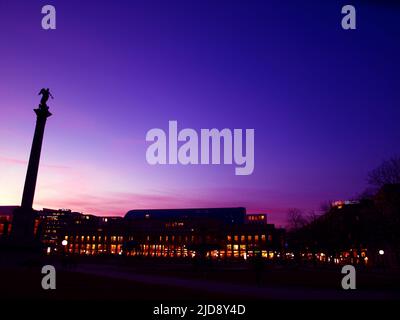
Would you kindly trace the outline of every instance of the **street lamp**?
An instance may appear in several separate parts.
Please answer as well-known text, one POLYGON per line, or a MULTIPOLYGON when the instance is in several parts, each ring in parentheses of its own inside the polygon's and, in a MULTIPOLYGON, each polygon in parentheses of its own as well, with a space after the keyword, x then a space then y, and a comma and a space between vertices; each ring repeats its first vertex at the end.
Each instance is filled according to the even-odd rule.
POLYGON ((61 243, 64 248, 63 253, 65 256, 67 253, 67 248, 68 242, 65 238, 61 243))
POLYGON ((384 255, 384 249, 383 251, 382 249, 378 251, 379 255, 384 255))

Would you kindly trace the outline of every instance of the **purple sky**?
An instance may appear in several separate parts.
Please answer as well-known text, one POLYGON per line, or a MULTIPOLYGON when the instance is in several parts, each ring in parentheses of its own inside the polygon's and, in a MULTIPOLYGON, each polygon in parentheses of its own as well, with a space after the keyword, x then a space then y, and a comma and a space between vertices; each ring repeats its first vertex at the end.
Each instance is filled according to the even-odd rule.
POLYGON ((321 202, 351 198, 366 189, 366 173, 386 158, 399 153, 400 145, 400 79, 400 25, 398 21, 400 6, 391 1, 372 1, 354 2, 357 10, 357 30, 345 31, 340 28, 342 1, 254 1, 2 1, 0 9, 0 205, 20 203, 35 119, 32 109, 39 103, 38 93, 41 87, 50 87, 56 99, 48 103, 54 115, 48 119, 34 207, 65 208, 102 215, 124 215, 129 209, 146 208, 245 206, 251 212, 268 212, 271 223, 284 224, 288 208, 297 207, 306 211, 319 209, 321 202), (179 128, 232 128, 255 128, 255 170, 251 176, 234 176, 234 165, 208 166, 149 166, 146 161, 146 132, 153 128, 167 129, 169 120, 177 120, 179 128), (57 8, 57 31, 41 30, 41 6, 52 3, 57 8))

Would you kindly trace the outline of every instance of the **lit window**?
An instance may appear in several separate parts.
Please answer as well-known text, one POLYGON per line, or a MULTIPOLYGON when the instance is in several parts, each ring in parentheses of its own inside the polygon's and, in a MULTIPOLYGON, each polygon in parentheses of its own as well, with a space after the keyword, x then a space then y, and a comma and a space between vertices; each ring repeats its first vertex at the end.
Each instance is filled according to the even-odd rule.
POLYGON ((234 241, 238 241, 238 235, 235 235, 234 237, 234 241))
POLYGON ((241 237, 241 242, 244 242, 245 240, 245 236, 243 234, 241 237))
POLYGON ((248 235, 248 241, 251 242, 252 240, 252 236, 250 235, 248 235))
POLYGON ((266 235, 261 235, 261 239, 264 243, 266 240, 266 235))
POLYGON ((117 246, 115 245, 111 245, 111 254, 116 254, 116 252, 117 246))
POLYGON ((266 250, 262 250, 262 257, 264 258, 268 258, 268 252, 266 250))
POLYGON ((232 241, 232 238, 229 234, 227 237, 227 241, 230 241, 228 242, 232 241))

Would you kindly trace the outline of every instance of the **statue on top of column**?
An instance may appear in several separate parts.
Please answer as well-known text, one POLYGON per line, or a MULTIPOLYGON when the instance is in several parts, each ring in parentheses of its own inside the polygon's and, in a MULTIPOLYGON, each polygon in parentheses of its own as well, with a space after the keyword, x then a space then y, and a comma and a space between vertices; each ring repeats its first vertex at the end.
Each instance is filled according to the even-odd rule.
POLYGON ((39 95, 43 95, 42 96, 39 107, 42 108, 48 109, 47 102, 50 96, 52 99, 54 98, 51 93, 50 94, 49 88, 42 88, 39 93, 39 95))

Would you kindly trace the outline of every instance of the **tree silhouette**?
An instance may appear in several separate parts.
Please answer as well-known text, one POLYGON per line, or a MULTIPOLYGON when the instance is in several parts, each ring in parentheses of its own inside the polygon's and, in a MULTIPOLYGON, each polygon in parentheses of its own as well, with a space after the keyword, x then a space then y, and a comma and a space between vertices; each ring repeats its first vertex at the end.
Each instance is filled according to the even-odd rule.
POLYGON ((288 210, 287 217, 287 221, 289 230, 297 230, 305 226, 307 222, 306 218, 304 217, 303 213, 300 209, 296 208, 292 208, 288 210))
POLYGON ((389 184, 400 184, 400 157, 396 156, 384 161, 383 163, 373 170, 368 174, 368 183, 375 186, 380 187, 389 184))

